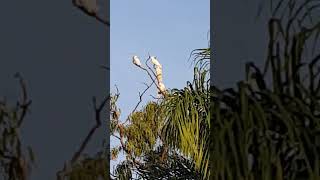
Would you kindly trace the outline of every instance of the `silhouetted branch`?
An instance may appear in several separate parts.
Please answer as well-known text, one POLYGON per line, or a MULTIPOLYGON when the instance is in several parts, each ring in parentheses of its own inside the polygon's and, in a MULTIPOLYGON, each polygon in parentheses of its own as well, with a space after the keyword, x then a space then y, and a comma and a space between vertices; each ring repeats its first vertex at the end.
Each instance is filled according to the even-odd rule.
POLYGON ((20 127, 23 121, 26 114, 28 108, 31 104, 31 102, 33 101, 29 100, 28 99, 26 88, 26 85, 23 78, 22 77, 19 73, 16 73, 15 76, 15 78, 18 78, 19 80, 20 85, 22 89, 22 99, 21 103, 19 102, 17 102, 17 104, 22 110, 21 114, 18 120, 18 127, 20 127))
POLYGON ((103 109, 110 98, 110 96, 109 96, 103 100, 100 104, 101 105, 97 106, 96 99, 97 98, 93 97, 93 101, 95 113, 95 117, 96 123, 91 129, 85 139, 81 145, 79 149, 74 155, 71 161, 71 165, 72 164, 77 161, 80 156, 84 150, 91 138, 95 132, 101 125, 101 119, 100 114, 103 109))

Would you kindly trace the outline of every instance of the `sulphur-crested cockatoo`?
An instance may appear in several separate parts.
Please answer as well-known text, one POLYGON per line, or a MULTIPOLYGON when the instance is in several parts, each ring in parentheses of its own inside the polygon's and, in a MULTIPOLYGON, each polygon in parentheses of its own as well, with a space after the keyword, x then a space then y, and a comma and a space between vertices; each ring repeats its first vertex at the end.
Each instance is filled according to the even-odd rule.
POLYGON ((155 71, 156 69, 156 77, 158 81, 158 82, 162 82, 162 67, 160 66, 156 66, 155 71))
POLYGON ((151 62, 157 67, 161 67, 161 65, 158 61, 155 56, 151 56, 151 62))
POLYGON ((159 94, 162 94, 160 93, 165 94, 165 89, 166 91, 165 85, 161 82, 159 82, 158 85, 159 90, 160 90, 159 94))
POLYGON ((139 56, 133 56, 132 61, 133 59, 133 64, 134 64, 139 67, 141 67, 141 63, 138 57, 139 56))

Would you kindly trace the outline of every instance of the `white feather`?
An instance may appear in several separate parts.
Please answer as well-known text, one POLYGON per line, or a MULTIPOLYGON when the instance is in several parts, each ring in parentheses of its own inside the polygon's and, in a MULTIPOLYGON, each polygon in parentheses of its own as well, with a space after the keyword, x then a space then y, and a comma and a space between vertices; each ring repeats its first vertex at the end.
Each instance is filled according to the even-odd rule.
POLYGON ((160 66, 158 66, 154 69, 156 69, 156 77, 158 81, 158 82, 162 82, 162 78, 163 80, 162 75, 162 67, 160 66))
POLYGON ((134 64, 139 67, 141 67, 141 63, 138 57, 139 56, 133 56, 132 61, 133 59, 133 64, 134 64))
POLYGON ((164 84, 161 82, 159 82, 159 88, 162 94, 163 93, 164 93, 166 89, 164 84))
POLYGON ((156 58, 157 57, 151 56, 151 60, 153 64, 157 67, 157 66, 161 67, 161 65, 156 58))

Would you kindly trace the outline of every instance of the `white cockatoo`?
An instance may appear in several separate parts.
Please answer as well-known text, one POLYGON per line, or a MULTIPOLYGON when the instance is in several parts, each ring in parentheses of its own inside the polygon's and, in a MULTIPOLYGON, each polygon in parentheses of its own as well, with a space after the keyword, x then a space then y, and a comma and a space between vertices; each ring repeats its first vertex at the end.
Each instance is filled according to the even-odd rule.
POLYGON ((98 5, 97 0, 73 0, 73 3, 77 6, 81 8, 87 12, 88 14, 92 15, 96 15, 98 12, 98 5))
POLYGON ((156 58, 155 56, 151 56, 150 58, 152 63, 154 64, 155 72, 156 70, 156 77, 158 81, 158 82, 162 82, 162 66, 156 58))
POLYGON ((159 66, 155 68, 156 72, 156 77, 158 81, 158 82, 162 82, 163 78, 162 77, 162 67, 159 67, 159 66))
POLYGON ((158 94, 163 94, 163 96, 166 92, 166 89, 164 83, 163 84, 162 70, 162 66, 156 58, 155 56, 151 56, 150 58, 152 63, 154 64, 155 72, 158 84, 158 90, 159 90, 158 94))
POLYGON ((158 85, 159 90, 160 90, 159 94, 165 94, 165 89, 166 91, 165 85, 161 82, 159 82, 158 85))
POLYGON ((141 67, 141 63, 138 57, 139 56, 133 56, 132 60, 133 64, 134 64, 139 67, 141 67))
POLYGON ((150 59, 151 57, 151 62, 157 67, 161 67, 161 65, 158 61, 155 56, 151 56, 150 59))

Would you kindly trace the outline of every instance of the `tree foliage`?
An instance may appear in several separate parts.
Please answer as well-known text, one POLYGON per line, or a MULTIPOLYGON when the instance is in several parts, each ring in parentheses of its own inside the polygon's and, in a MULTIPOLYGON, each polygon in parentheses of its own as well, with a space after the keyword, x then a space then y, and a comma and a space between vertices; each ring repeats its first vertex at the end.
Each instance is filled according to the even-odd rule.
POLYGON ((164 138, 169 147, 173 149, 178 149, 184 156, 189 157, 194 161, 195 167, 198 171, 199 169, 205 177, 209 175, 208 169, 209 165, 209 152, 210 112, 209 107, 210 109, 209 87, 209 83, 207 77, 206 77, 208 70, 195 67, 194 72, 195 73, 193 83, 188 82, 186 87, 183 89, 174 89, 168 98, 163 103, 166 120, 163 127, 162 132, 164 138))
MULTIPOLYGON (((126 173, 132 178, 132 170, 137 176, 137 178, 152 179, 166 179, 170 178, 181 179, 200 179, 201 177, 208 176, 209 162, 209 155, 208 148, 210 118, 209 103, 209 87, 208 68, 202 63, 198 63, 194 69, 194 80, 187 83, 186 87, 182 89, 175 89, 169 90, 164 97, 147 103, 141 110, 132 112, 128 118, 129 124, 122 123, 119 119, 119 108, 115 105, 120 93, 113 96, 113 102, 111 105, 111 135, 119 139, 121 145, 111 150, 111 159, 115 159, 121 151, 125 153, 127 157, 125 161, 116 167, 114 176, 118 179, 124 178, 126 173)), ((194 53, 202 53, 203 49, 198 52, 194 51, 194 53)))

